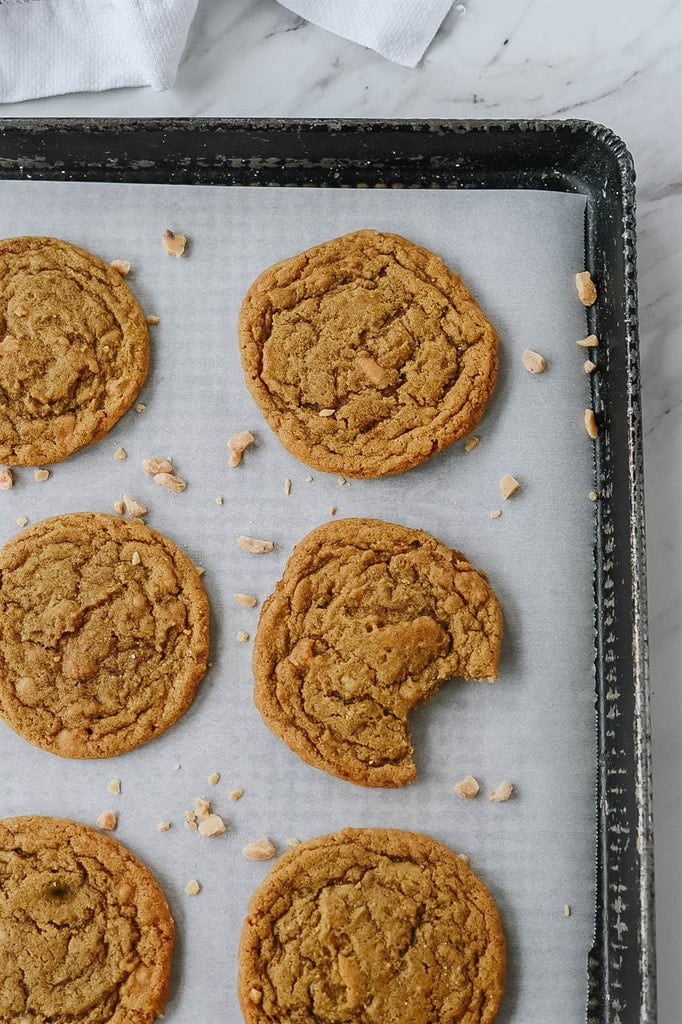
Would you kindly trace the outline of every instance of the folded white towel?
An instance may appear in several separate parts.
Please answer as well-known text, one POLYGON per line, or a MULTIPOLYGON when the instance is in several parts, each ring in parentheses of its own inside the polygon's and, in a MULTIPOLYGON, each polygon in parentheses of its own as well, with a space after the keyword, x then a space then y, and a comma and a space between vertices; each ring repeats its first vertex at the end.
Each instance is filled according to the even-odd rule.
MULTIPOLYGON (((172 86, 198 0, 0 0, 0 103, 79 91, 97 91, 126 86, 150 85, 158 91, 172 86)), ((454 0, 279 0, 284 6, 322 28, 371 48, 392 61, 412 67, 418 63, 454 0)))
POLYGON ((451 7, 454 0, 278 0, 281 4, 314 24, 335 34, 370 48, 391 61, 414 68, 421 59, 451 7))

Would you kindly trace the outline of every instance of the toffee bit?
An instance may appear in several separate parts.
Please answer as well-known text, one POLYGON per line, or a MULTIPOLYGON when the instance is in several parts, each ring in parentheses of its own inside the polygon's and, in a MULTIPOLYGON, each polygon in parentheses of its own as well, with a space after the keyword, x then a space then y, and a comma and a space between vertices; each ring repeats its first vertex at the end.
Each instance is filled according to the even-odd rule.
POLYGON ((565 917, 570 917, 572 912, 571 909, 570 905, 566 904, 565 903, 563 912, 565 917))
POLYGON ((340 486, 342 486, 346 484, 346 478, 342 476, 338 476, 337 481, 340 486))
POLYGON ((586 374, 590 374, 594 372, 597 368, 597 364, 592 361, 588 359, 583 363, 583 369, 586 374))
POLYGON ((204 819, 208 818, 211 812, 211 805, 210 801, 202 797, 196 797, 194 804, 194 813, 197 818, 204 819))
POLYGON ((186 819, 184 824, 186 829, 191 830, 198 830, 198 826, 196 820, 190 820, 186 819))
POLYGON ((505 500, 510 498, 520 487, 519 481, 511 475, 505 475, 500 481, 500 489, 502 496, 505 500))
POLYGON ((229 438, 227 443, 231 453, 228 463, 230 467, 237 467, 241 462, 244 451, 251 445, 255 443, 255 438, 250 431, 245 430, 234 434, 229 438))
POLYGON ((204 837, 216 837, 226 832, 226 826, 223 820, 219 815, 212 813, 205 819, 200 822, 198 828, 199 834, 204 837))
POLYGON ((198 576, 203 576, 205 572, 205 571, 204 567, 200 566, 195 566, 195 570, 196 570, 198 576))
POLYGON ((113 502, 114 510, 120 515, 124 514, 125 508, 124 502, 120 500, 113 502))
POLYGON ((288 477, 284 482, 284 489, 285 495, 289 496, 291 492, 292 483, 290 479, 288 477))
POLYGON ((14 474, 10 468, 0 469, 0 490, 10 490, 14 485, 14 474))
POLYGON ((26 526, 28 523, 28 518, 24 516, 19 516, 16 520, 17 525, 22 528, 26 526))
POLYGON ((181 257, 185 251, 187 243, 187 239, 185 235, 179 233, 175 233, 169 229, 165 229, 163 236, 162 243, 167 254, 177 257, 181 257))
POLYGON ((267 553, 273 551, 275 546, 274 542, 241 535, 238 538, 238 543, 242 549, 250 553, 267 553))
POLYGON ((168 831, 171 827, 171 823, 168 821, 160 821, 157 826, 157 830, 160 832, 168 831))
POLYGON ((576 344, 580 347, 585 348, 593 348, 598 346, 599 342, 597 336, 592 334, 584 338, 577 340, 576 344))
POLYGON ((34 470, 34 476, 35 480, 39 482, 43 482, 47 480, 50 475, 50 471, 46 469, 42 468, 38 468, 34 470))
POLYGON ((469 452, 476 448, 480 442, 480 437, 473 435, 467 439, 464 445, 465 452, 469 452))
POLYGON ((272 841, 265 837, 246 845, 242 851, 244 857, 249 860, 262 861, 272 859, 276 854, 276 849, 272 841))
POLYGON ((263 995, 262 991, 254 987, 250 989, 249 993, 249 997, 250 1001, 256 1005, 260 1004, 262 1001, 263 995))
POLYGON ((142 459, 141 464, 143 469, 146 474, 154 477, 159 473, 171 474, 173 470, 172 460, 158 457, 147 457, 142 459))
POLYGON ((456 794, 462 798, 468 799, 472 799, 479 793, 480 787, 478 782, 472 775, 467 775, 460 781, 453 786, 453 789, 456 794))
POLYGON ((126 450, 121 447, 116 450, 113 455, 113 459, 117 461, 122 461, 127 458, 127 454, 126 450))
POLYGON ((141 518, 148 513, 148 508, 134 498, 129 496, 124 496, 123 501, 125 513, 130 516, 141 518))
POLYGON ((131 266, 130 262, 126 260, 115 260, 110 262, 110 266, 116 271, 123 277, 127 276, 130 272, 131 266))
POLYGON ((246 642, 250 639, 250 635, 247 631, 239 630, 236 635, 237 640, 240 642, 246 642))
POLYGON ((145 411, 146 407, 147 406, 143 403, 137 403, 135 406, 135 411, 139 413, 141 413, 145 411))
POLYGON ((307 476, 305 479, 306 484, 307 483, 309 483, 313 482, 313 478, 312 476, 307 476))
POLYGON ((121 792, 121 782, 119 778, 114 778, 110 780, 107 786, 108 792, 115 795, 119 795, 121 792))
POLYGON ((156 484, 170 491, 178 493, 182 492, 186 489, 187 485, 186 481, 168 472, 159 472, 154 475, 153 479, 156 484))
POLYGON ((237 602, 246 607, 251 608, 255 607, 257 603, 257 598, 251 595, 242 593, 236 593, 234 596, 237 602))
POLYGON ((584 271, 576 274, 575 279, 576 288, 579 300, 584 306, 589 307, 593 305, 597 298, 597 291, 589 271, 584 271))
POLYGON ((496 519, 500 518, 502 514, 501 510, 497 509, 493 510, 491 510, 489 514, 491 519, 496 519))
POLYGON ((207 778, 208 783, 212 785, 216 785, 220 780, 220 773, 215 772, 210 774, 207 778))
POLYGON ((141 557, 138 551, 133 551, 131 558, 131 565, 135 566, 139 565, 141 561, 141 557))
POLYGON ((107 811, 100 814, 97 819, 97 826, 101 829, 108 831, 112 831, 116 829, 117 825, 117 816, 115 812, 111 811, 107 811))
POLYGON ((589 501, 596 502, 598 498, 598 493, 593 490, 591 490, 588 494, 589 501))
POLYGON ((598 437, 598 428, 595 415, 594 410, 590 409, 586 409, 584 413, 584 426, 590 438, 594 440, 598 437))
POLYGON ((508 781, 503 781, 493 790, 489 794, 489 800, 493 802, 505 802, 509 800, 513 792, 513 785, 508 781))
POLYGON ((201 886, 199 882, 195 879, 191 879, 187 884, 185 888, 186 894, 190 896, 194 896, 198 894, 201 890, 201 886))
POLYGON ((318 415, 323 418, 328 418, 334 416, 336 410, 333 408, 325 408, 318 411, 318 415))
POLYGON ((522 355, 521 360, 524 367, 530 374, 538 374, 543 373, 546 369, 546 361, 542 355, 532 350, 525 349, 522 355))
POLYGON ((216 496, 215 503, 219 506, 223 506, 224 504, 224 498, 221 496, 216 496))
POLYGON ((232 801, 237 801, 242 797, 244 792, 243 789, 238 788, 231 790, 228 794, 228 799, 232 801))

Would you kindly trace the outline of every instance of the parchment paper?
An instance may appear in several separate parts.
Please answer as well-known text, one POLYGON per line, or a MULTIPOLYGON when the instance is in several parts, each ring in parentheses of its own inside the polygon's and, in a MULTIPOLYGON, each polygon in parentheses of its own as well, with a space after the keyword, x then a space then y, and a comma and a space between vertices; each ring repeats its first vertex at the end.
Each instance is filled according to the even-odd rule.
POLYGON ((15 489, 0 494, 0 542, 15 534, 19 515, 31 521, 74 510, 108 510, 125 493, 149 505, 148 523, 177 541, 204 570, 212 610, 212 665, 188 714, 166 734, 136 751, 107 761, 68 761, 34 748, 0 722, 0 814, 50 813, 93 824, 99 812, 112 808, 120 814, 116 835, 151 868, 167 894, 179 931, 167 1024, 238 1024, 235 951, 248 899, 271 865, 244 860, 242 846, 266 834, 282 852, 289 837, 302 839, 348 826, 389 826, 424 831, 467 855, 498 901, 508 938, 509 974, 499 1024, 565 1024, 585 1020, 587 954, 592 942, 595 876, 595 761, 593 656, 593 449, 582 422, 590 388, 576 339, 586 334, 584 313, 576 298, 572 275, 584 266, 584 198, 572 195, 508 191, 323 190, 49 183, 0 182, 0 230, 3 235, 46 234, 69 239, 108 260, 130 259, 129 282, 146 312, 162 318, 153 331, 153 361, 140 412, 130 411, 104 440, 54 467, 49 481, 37 483, 31 469, 17 469, 15 489), (436 251, 466 281, 502 337, 499 385, 479 429, 480 445, 467 454, 461 442, 401 477, 345 484, 300 464, 284 450, 264 422, 243 384, 235 328, 240 302, 250 282, 269 263, 361 226, 394 231, 436 251), (328 517, 331 505, 342 516, 371 515, 427 529, 487 572, 505 611, 505 639, 498 683, 451 682, 411 717, 419 781, 403 790, 364 790, 307 766, 268 731, 252 704, 251 643, 238 643, 237 630, 255 632, 258 614, 235 603, 235 591, 266 597, 280 576, 293 543, 328 517), (207 796, 229 825, 224 837, 204 840, 182 824, 197 795, 207 796), (189 486, 183 494, 165 492, 141 471, 141 457, 168 454, 189 486), (228 468, 227 437, 241 429, 252 429, 258 442, 237 469, 228 468), (162 251, 161 236, 166 227, 189 235, 188 255, 178 260, 162 251), (256 556, 241 551, 235 539, 242 533, 276 541, 275 553, 256 556), (532 377, 520 363, 524 348, 539 350, 549 362, 546 374, 532 377), (469 772, 483 785, 478 799, 464 802, 451 786, 469 772), (486 793, 506 778, 516 787, 508 804, 490 803, 486 793), (497 483, 508 472, 520 479, 522 489, 506 502, 497 483), (200 880, 202 893, 189 898, 183 890, 191 877, 200 880), (113 777, 122 779, 120 797, 106 792, 113 777), (119 445, 129 452, 126 462, 111 459, 119 445), (238 803, 227 798, 236 786, 245 791, 238 803), (159 834, 157 822, 172 820, 172 830, 159 834), (218 786, 206 782, 211 772, 222 773, 218 786))

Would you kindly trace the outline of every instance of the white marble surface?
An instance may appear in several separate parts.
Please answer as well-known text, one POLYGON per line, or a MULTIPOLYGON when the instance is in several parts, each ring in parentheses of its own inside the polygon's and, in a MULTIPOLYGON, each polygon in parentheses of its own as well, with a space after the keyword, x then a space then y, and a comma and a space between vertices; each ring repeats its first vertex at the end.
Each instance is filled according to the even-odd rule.
POLYGON ((680 53, 682 3, 671 0, 469 0, 465 16, 453 9, 421 65, 415 71, 392 65, 376 55, 307 24, 269 0, 201 0, 174 89, 160 95, 143 88, 74 95, 0 106, 0 116, 299 116, 497 118, 538 117, 579 117, 607 124, 625 139, 635 158, 638 179, 639 269, 645 448, 653 721, 660 1024, 679 1024, 682 1002, 679 966, 682 911, 681 854, 682 720, 680 696, 681 552, 679 520, 682 459, 681 387, 682 155, 682 69, 680 53))

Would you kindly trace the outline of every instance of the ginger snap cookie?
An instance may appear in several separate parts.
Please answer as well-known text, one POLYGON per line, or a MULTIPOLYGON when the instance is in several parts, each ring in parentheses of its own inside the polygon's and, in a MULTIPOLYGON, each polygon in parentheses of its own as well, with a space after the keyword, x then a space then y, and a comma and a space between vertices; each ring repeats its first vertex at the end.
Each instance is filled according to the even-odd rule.
POLYGON ((170 540, 142 524, 99 513, 80 513, 57 516, 40 522, 16 535, 0 551, 0 714, 14 730, 34 744, 59 755, 76 758, 101 758, 123 753, 162 733, 188 709, 207 664, 209 607, 204 588, 194 565, 170 540))
POLYGON ((149 360, 149 337, 146 319, 127 283, 116 269, 91 254, 65 241, 43 237, 23 237, 0 240, 0 464, 27 465, 57 462, 86 445, 102 438, 132 404, 146 377, 149 360))
POLYGON ((254 645, 255 702, 267 726, 307 763, 361 785, 394 787, 410 783, 416 776, 407 721, 410 710, 433 695, 447 678, 496 679, 502 635, 502 611, 485 575, 473 568, 464 557, 425 532, 378 520, 357 518, 330 522, 314 529, 296 547, 275 590, 263 605, 254 645))
POLYGON ((175 928, 164 894, 149 870, 116 840, 73 821, 48 817, 27 816, 0 820, 0 1002, 1 1024, 48 1024, 151 1024, 163 1009, 167 997, 175 928))
POLYGON ((503 994, 505 971, 505 940, 500 917, 490 892, 464 860, 427 835, 388 829, 348 829, 304 842, 282 857, 251 898, 240 941, 238 991, 245 1024, 289 1024, 296 1022, 375 1024, 492 1024, 503 994))
POLYGON ((316 469, 362 478, 400 473, 420 463, 475 428, 494 389, 498 365, 496 332, 463 283, 436 255, 397 235, 363 230, 324 243, 273 266, 258 277, 245 296, 239 319, 239 339, 247 386, 279 440, 294 456, 316 469))

